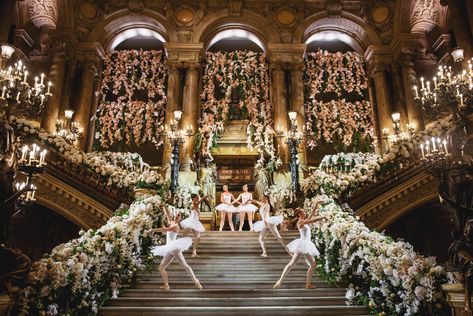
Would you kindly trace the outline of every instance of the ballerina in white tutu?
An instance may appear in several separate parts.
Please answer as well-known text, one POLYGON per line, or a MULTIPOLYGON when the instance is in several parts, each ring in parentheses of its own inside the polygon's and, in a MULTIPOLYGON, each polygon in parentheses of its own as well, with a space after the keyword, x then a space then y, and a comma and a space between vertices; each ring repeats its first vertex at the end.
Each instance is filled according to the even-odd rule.
POLYGON ((217 205, 216 208, 220 213, 220 226, 219 231, 222 231, 225 224, 225 217, 227 217, 231 231, 234 231, 233 218, 233 213, 237 211, 237 209, 232 203, 235 199, 233 195, 233 194, 228 191, 228 187, 227 185, 223 185, 223 192, 221 195, 221 204, 217 205))
POLYGON ((252 196, 252 195, 248 190, 248 186, 245 184, 242 189, 243 189, 243 193, 241 193, 233 203, 240 203, 240 204, 237 208, 237 209, 240 213, 240 220, 239 231, 242 231, 243 226, 245 218, 245 215, 247 215, 250 227, 250 231, 254 230, 253 229, 253 218, 254 212, 258 210, 258 209, 255 205, 251 204, 252 196))
POLYGON ((187 263, 182 253, 190 248, 192 244, 192 238, 188 237, 181 238, 177 238, 179 231, 179 223, 182 215, 179 212, 175 217, 174 221, 170 221, 169 226, 151 230, 149 232, 166 232, 166 245, 156 246, 151 249, 151 253, 155 256, 163 256, 159 268, 164 284, 161 288, 165 290, 169 290, 168 274, 166 270, 167 266, 173 261, 174 257, 191 277, 195 285, 199 289, 203 289, 199 281, 196 277, 191 267, 187 263))
POLYGON ((270 208, 271 208, 268 195, 264 195, 261 202, 254 200, 251 202, 258 204, 260 207, 259 211, 261 216, 261 221, 254 223, 253 227, 255 232, 259 232, 259 241, 263 252, 260 257, 267 257, 267 253, 265 243, 264 241, 270 231, 276 239, 280 242, 287 252, 291 255, 286 245, 277 228, 277 226, 283 222, 283 216, 269 216, 270 208))
POLYGON ((300 234, 300 238, 294 240, 286 246, 293 255, 291 260, 285 267, 281 276, 274 286, 275 289, 280 287, 284 279, 292 268, 293 268, 301 256, 305 257, 306 261, 309 266, 307 273, 306 286, 307 289, 313 288, 311 281, 316 264, 314 257, 320 255, 314 243, 311 240, 311 233, 309 225, 326 218, 323 216, 317 216, 317 208, 320 203, 318 200, 317 203, 310 216, 306 218, 306 213, 301 209, 297 209, 296 214, 299 218, 297 224, 300 234))
POLYGON ((192 257, 197 256, 197 251, 198 245, 200 241, 200 234, 206 230, 202 224, 199 219, 200 213, 199 207, 202 202, 206 200, 206 196, 200 199, 197 194, 191 194, 192 202, 192 208, 191 212, 190 217, 186 219, 181 221, 180 226, 185 230, 190 230, 193 232, 194 238, 192 257))

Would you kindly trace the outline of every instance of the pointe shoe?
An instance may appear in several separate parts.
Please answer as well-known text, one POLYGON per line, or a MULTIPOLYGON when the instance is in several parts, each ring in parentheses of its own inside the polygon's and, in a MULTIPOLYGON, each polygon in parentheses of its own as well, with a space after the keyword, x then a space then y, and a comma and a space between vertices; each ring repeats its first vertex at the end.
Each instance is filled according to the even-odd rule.
POLYGON ((309 283, 306 284, 306 289, 314 289, 315 287, 313 284, 309 283))
POLYGON ((277 289, 281 287, 281 283, 279 280, 274 284, 273 289, 277 289))
POLYGON ((164 284, 164 285, 160 287, 160 289, 168 291, 170 289, 169 284, 164 284))
POLYGON ((196 280, 195 282, 195 286, 200 290, 203 288, 199 280, 196 280))
POLYGON ((267 257, 267 252, 266 254, 265 252, 261 254, 260 257, 267 257))

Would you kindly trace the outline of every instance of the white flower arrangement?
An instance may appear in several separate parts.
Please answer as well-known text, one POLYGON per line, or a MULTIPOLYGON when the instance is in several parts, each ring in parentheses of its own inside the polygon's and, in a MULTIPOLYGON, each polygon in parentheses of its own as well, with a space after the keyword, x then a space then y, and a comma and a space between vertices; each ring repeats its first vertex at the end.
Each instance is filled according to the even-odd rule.
POLYGON ((181 208, 191 209, 192 207, 192 194, 199 194, 200 190, 200 186, 191 184, 179 184, 179 185, 176 190, 174 196, 174 206, 181 208))
MULTIPOLYGON (((381 233, 370 230, 356 217, 342 208, 332 199, 326 196, 323 206, 319 208, 319 214, 328 218, 326 221, 317 222, 314 226, 315 242, 321 254, 319 258, 319 268, 322 278, 334 282, 346 280, 350 283, 346 295, 349 302, 355 304, 367 304, 372 313, 387 315, 431 315, 440 293, 440 285, 445 282, 445 270, 437 264, 435 258, 417 255, 410 244, 400 241, 395 241, 381 233)), ((315 199, 308 199, 305 203, 305 209, 312 209, 315 199)))
POLYGON ((273 207, 277 209, 283 208, 287 207, 290 203, 294 202, 296 198, 290 183, 283 183, 278 185, 276 184, 269 186, 268 193, 270 197, 270 201, 273 207))
POLYGON ((157 241, 148 236, 147 231, 159 225, 162 220, 162 206, 161 198, 157 196, 147 196, 134 202, 127 211, 121 211, 122 214, 111 217, 106 224, 96 230, 80 231, 80 237, 69 242, 55 247, 51 253, 33 264, 27 280, 27 285, 20 294, 17 303, 18 315, 80 315, 97 314, 99 306, 111 297, 117 297, 120 288, 129 284, 138 270, 144 268, 146 262, 142 258, 149 255, 150 248, 153 244, 162 243, 162 237, 157 241))

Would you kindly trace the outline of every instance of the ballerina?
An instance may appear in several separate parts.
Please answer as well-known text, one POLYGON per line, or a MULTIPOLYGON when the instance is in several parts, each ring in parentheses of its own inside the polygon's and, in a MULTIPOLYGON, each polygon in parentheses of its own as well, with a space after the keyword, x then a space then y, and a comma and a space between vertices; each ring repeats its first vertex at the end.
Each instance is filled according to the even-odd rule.
POLYGON ((292 241, 286 246, 293 255, 291 261, 286 265, 281 276, 274 286, 275 289, 280 287, 284 279, 292 268, 294 267, 300 257, 304 256, 309 267, 307 272, 306 287, 308 289, 313 288, 311 281, 316 264, 314 256, 319 256, 319 252, 314 244, 311 240, 311 233, 309 225, 326 218, 323 216, 317 216, 317 209, 321 201, 317 201, 311 215, 307 218, 303 209, 297 209, 296 214, 299 218, 297 224, 300 234, 300 238, 292 241))
POLYGON ((194 236, 193 251, 191 256, 193 257, 197 256, 197 251, 198 245, 200 241, 200 234, 206 230, 202 224, 199 219, 200 213, 199 207, 201 203, 207 199, 207 195, 200 199, 197 194, 191 194, 192 202, 192 208, 191 212, 190 217, 180 222, 180 226, 185 230, 191 230, 194 236))
POLYGON ((242 231, 243 226, 245 218, 246 213, 247 215, 250 227, 250 231, 254 230, 253 229, 253 215, 254 213, 258 208, 254 205, 249 202, 252 200, 252 194, 248 191, 248 187, 246 184, 242 187, 243 191, 233 203, 240 203, 240 204, 237 209, 240 213, 240 220, 239 231, 242 231))
POLYGON ((166 270, 167 266, 173 261, 174 257, 191 277, 195 285, 199 289, 203 289, 199 281, 196 277, 192 269, 188 264, 183 256, 182 252, 188 250, 192 244, 192 238, 188 237, 181 238, 177 238, 179 231, 179 223, 181 218, 181 214, 177 213, 174 220, 169 222, 169 226, 150 230, 149 232, 166 232, 166 245, 156 246, 151 249, 151 253, 155 256, 163 256, 159 268, 164 284, 161 288, 165 290, 169 290, 168 274, 166 270))
POLYGON ((233 195, 233 194, 228 191, 228 185, 223 185, 223 191, 224 191, 221 195, 221 204, 220 204, 216 206, 216 210, 220 211, 220 226, 219 231, 222 231, 225 224, 225 217, 227 217, 231 231, 234 231, 233 218, 233 213, 237 211, 237 209, 232 203, 235 199, 233 195))
POLYGON ((277 226, 283 222, 283 216, 269 216, 271 206, 269 202, 269 195, 264 195, 261 202, 254 200, 251 202, 258 204, 260 207, 259 211, 261 216, 261 221, 254 223, 253 227, 255 232, 259 232, 259 241, 263 252, 260 257, 267 257, 266 247, 264 241, 270 231, 273 235, 282 245, 287 252, 292 255, 289 251, 286 245, 277 228, 277 226))

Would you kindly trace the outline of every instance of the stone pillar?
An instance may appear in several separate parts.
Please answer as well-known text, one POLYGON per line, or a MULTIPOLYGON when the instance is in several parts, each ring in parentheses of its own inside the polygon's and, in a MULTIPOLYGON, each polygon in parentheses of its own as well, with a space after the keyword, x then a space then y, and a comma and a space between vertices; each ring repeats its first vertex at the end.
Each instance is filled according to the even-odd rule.
POLYGON ((418 85, 417 80, 417 76, 414 65, 413 58, 413 54, 410 52, 405 52, 400 56, 403 85, 404 92, 408 118, 409 122, 410 123, 415 125, 416 130, 424 130, 424 122, 422 112, 416 103, 413 97, 415 97, 413 87, 418 85))
POLYGON ((449 17, 449 21, 454 31, 455 36, 456 40, 458 46, 464 49, 465 60, 468 60, 473 57, 473 35, 470 28, 468 26, 468 14, 467 9, 463 1, 454 0, 450 0, 448 3, 449 17))
POLYGON ((389 90, 387 82, 385 67, 384 63, 378 58, 374 57, 370 64, 371 72, 371 77, 373 78, 375 86, 375 92, 377 108, 377 113, 379 133, 381 135, 382 129, 387 128, 392 129, 392 122, 391 115, 393 111, 391 101, 389 94, 389 90))
POLYGON ((62 98, 65 73, 66 59, 65 54, 66 56, 65 50, 61 49, 54 52, 50 73, 47 79, 53 83, 52 92, 52 96, 46 104, 43 111, 41 122, 41 127, 45 129, 46 131, 51 132, 55 132, 55 126, 62 98))
MULTIPOLYGON (((173 119, 173 112, 179 109, 180 91, 180 71, 176 64, 169 63, 168 87, 167 88, 167 96, 166 113, 165 126, 169 126, 171 119, 173 119)), ((163 168, 168 167, 171 154, 171 147, 167 138, 165 137, 163 147, 163 157, 162 164, 163 168)))
POLYGON ((73 121, 77 122, 82 129, 83 127, 83 132, 82 136, 80 140, 80 147, 85 150, 86 148, 86 142, 89 129, 90 118, 93 113, 91 115, 91 107, 93 98, 95 81, 95 77, 97 73, 97 60, 93 58, 86 60, 82 63, 83 69, 81 80, 81 84, 79 98, 77 108, 75 112, 73 121))
MULTIPOLYGON (((288 131, 288 116, 287 101, 286 97, 287 95, 285 81, 285 75, 283 70, 280 64, 274 63, 276 64, 272 64, 272 68, 271 72, 272 78, 272 99, 274 118, 274 126, 275 130, 280 130, 284 132, 288 131)), ((277 147, 279 151, 279 154, 285 165, 288 161, 288 149, 286 144, 284 138, 277 138, 277 147)))
POLYGON ((6 43, 8 40, 8 38, 12 22, 12 19, 14 15, 14 11, 16 2, 16 0, 4 0, 0 1, 0 43, 6 43))
MULTIPOLYGON (((303 71, 304 67, 303 63, 292 64, 291 75, 291 111, 297 112, 297 121, 298 127, 301 132, 305 124, 305 119, 304 96, 303 71)), ((299 149, 299 158, 301 163, 300 165, 304 168, 306 164, 307 158, 307 150, 306 143, 303 141, 299 149)))
MULTIPOLYGON (((184 89, 183 108, 183 115, 180 127, 185 128, 190 125, 196 131, 200 114, 199 97, 199 63, 193 63, 188 66, 186 74, 186 80, 184 89)), ((193 153, 195 137, 189 137, 186 142, 182 147, 180 157, 182 171, 190 171, 190 163, 193 153)))

